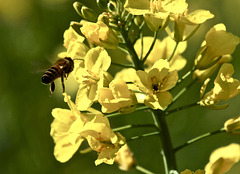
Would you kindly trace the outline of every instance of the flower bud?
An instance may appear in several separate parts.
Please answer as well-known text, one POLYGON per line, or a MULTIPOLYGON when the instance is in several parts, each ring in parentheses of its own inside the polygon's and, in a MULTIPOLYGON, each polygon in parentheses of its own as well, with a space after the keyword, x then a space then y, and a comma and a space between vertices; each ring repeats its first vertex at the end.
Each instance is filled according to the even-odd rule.
POLYGON ((138 15, 136 17, 135 15, 134 21, 135 25, 139 26, 143 23, 143 19, 144 20, 142 16, 138 15))
POLYGON ((96 0, 97 5, 102 9, 107 9, 107 8, 109 1, 110 0, 96 0))
POLYGON ((97 17, 96 13, 91 9, 78 2, 75 2, 73 5, 74 8, 79 15, 83 18, 89 21, 93 21, 92 22, 96 21, 97 17))
POLYGON ((234 134, 240 134, 240 117, 235 117, 237 118, 232 118, 226 121, 224 125, 226 132, 234 134))
POLYGON ((109 25, 110 20, 109 17, 108 13, 105 12, 101 14, 98 16, 98 21, 102 21, 103 22, 107 25, 109 25))
POLYGON ((97 23, 88 22, 84 23, 82 27, 80 29, 81 31, 89 41, 99 46, 110 49, 116 49, 116 48, 118 45, 118 38, 115 32, 103 22, 102 21, 98 21, 97 23))

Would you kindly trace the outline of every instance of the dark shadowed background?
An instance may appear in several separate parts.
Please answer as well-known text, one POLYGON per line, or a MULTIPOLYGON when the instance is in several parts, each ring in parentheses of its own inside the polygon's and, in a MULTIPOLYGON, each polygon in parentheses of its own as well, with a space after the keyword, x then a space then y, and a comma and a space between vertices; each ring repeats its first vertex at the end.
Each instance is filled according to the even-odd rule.
MULTIPOLYGON (((0 0, 0 85, 0 174, 31 174, 56 173, 60 174, 115 173, 125 173, 118 169, 116 165, 110 166, 103 164, 95 168, 94 161, 97 157, 95 151, 88 154, 81 154, 77 152, 71 160, 66 163, 62 164, 55 160, 53 153, 54 144, 52 139, 49 134, 50 130, 50 125, 53 119, 51 115, 51 110, 56 107, 67 108, 60 93, 61 89, 59 84, 56 85, 57 91, 53 96, 49 98, 49 87, 41 84, 41 78, 43 71, 56 55, 63 42, 63 32, 69 27, 70 21, 80 21, 79 17, 72 7, 74 0, 0 0)), ((199 107, 188 109, 169 116, 168 122, 175 147, 194 137, 207 132, 216 130, 222 127, 224 122, 229 118, 240 115, 240 95, 229 101, 230 105, 227 109, 219 111, 214 111, 199 107)), ((209 9, 216 17, 202 25, 198 33, 192 38, 191 38, 184 56, 190 61, 189 66, 191 66, 196 52, 204 38, 206 32, 214 25, 218 23, 223 23, 227 26, 227 31, 240 36, 240 0, 228 0, 204 0, 200 1, 188 0, 190 12, 197 9, 209 9)), ((198 142, 182 150, 177 153, 177 161, 180 171, 188 168, 192 170, 203 169, 208 162, 208 158, 211 152, 218 147, 227 145, 233 142, 240 143, 240 137, 223 133, 198 142)), ((157 137, 147 137, 147 138, 131 141, 129 145, 140 165, 154 172, 159 173, 163 172, 162 160, 159 153, 160 147, 160 143, 157 137)), ((131 115, 125 115, 110 119, 112 127, 122 126, 125 123, 144 123, 152 121, 150 116, 138 112, 131 115)), ((192 87, 175 106, 179 106, 196 101, 199 97, 199 93, 200 83, 192 87)), ((238 46, 233 56, 233 62, 235 69, 234 77, 240 79, 240 51, 238 46)), ((139 135, 142 131, 136 130, 120 132, 127 137, 139 135)), ((228 174, 237 174, 240 170, 240 164, 236 164, 228 174)), ((84 0, 88 5, 97 8, 94 0, 84 0)), ((180 74, 184 74, 190 68, 186 67, 180 74)), ((140 172, 132 169, 129 173, 138 173, 140 172)))

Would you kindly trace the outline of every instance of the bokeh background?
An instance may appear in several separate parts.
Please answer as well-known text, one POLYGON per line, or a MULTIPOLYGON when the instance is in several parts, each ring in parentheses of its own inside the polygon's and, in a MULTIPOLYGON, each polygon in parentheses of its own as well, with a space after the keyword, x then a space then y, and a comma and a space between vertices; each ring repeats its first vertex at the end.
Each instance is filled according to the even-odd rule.
MULTIPOLYGON (((60 174, 115 173, 125 173, 118 169, 116 165, 110 166, 103 164, 97 167, 94 166, 94 160, 98 157, 94 151, 87 154, 76 153, 72 159, 66 163, 62 164, 56 161, 53 155, 54 144, 52 139, 49 134, 50 130, 50 125, 53 119, 51 115, 51 110, 56 107, 67 108, 60 93, 61 89, 58 83, 56 94, 49 98, 49 87, 41 84, 41 78, 43 71, 56 55, 62 46, 63 38, 63 33, 69 26, 70 21, 80 21, 79 17, 72 7, 74 0, 0 0, 0 97, 0 174, 41 174, 56 173, 60 174)), ((229 118, 240 115, 239 103, 240 95, 229 101, 230 105, 227 109, 219 111, 214 111, 199 107, 188 109, 169 116, 168 121, 173 141, 174 146, 178 146, 190 139, 207 132, 216 130, 222 127, 224 122, 229 118)), ((184 56, 189 60, 189 68, 192 64, 193 58, 207 31, 214 25, 218 23, 224 23, 227 27, 228 31, 240 36, 240 0, 202 0, 200 1, 188 0, 190 12, 197 9, 207 9, 216 15, 214 19, 210 20, 203 25, 195 36, 191 38, 184 56)), ((240 137, 223 133, 200 141, 178 152, 176 156, 179 169, 181 171, 187 168, 192 170, 203 169, 208 162, 208 158, 211 152, 218 147, 227 145, 233 142, 240 143, 240 137)), ((160 143, 157 137, 147 137, 147 138, 131 141, 129 145, 140 165, 156 173, 163 173, 163 168, 160 152, 160 143)), ((149 114, 137 112, 132 115, 127 115, 109 119, 113 128, 121 125, 135 123, 133 124, 151 122, 152 120, 149 114)), ((191 103, 197 100, 199 96, 199 89, 201 84, 199 83, 192 87, 175 106, 191 103)), ((234 58, 232 62, 235 67, 235 77, 240 79, 240 52, 239 45, 233 55, 234 58)), ((122 134, 128 137, 135 136, 151 130, 138 130, 122 131, 122 134)), ((234 166, 228 174, 238 174, 240 170, 240 163, 234 166)), ((89 7, 97 8, 94 0, 86 0, 80 2, 85 2, 89 7)), ((141 173, 133 169, 128 173, 141 173)), ((180 74, 187 72, 188 68, 187 66, 180 74)), ((72 85, 65 85, 68 87, 72 85)))

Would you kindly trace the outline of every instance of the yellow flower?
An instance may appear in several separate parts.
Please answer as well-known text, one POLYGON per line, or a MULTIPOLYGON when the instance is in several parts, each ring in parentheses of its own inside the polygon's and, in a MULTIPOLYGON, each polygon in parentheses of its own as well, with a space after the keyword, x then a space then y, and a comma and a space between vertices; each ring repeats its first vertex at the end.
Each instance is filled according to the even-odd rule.
POLYGON ((191 170, 187 169, 180 173, 181 174, 205 174, 205 171, 203 170, 198 169, 196 172, 192 172, 191 170))
POLYGON ((81 31, 89 41, 99 46, 101 46, 108 49, 116 49, 118 45, 118 38, 115 32, 103 22, 101 21, 96 22, 98 23, 87 22, 86 21, 80 29, 81 31))
POLYGON ((98 100, 99 102, 102 106, 102 112, 106 113, 110 113, 116 111, 120 109, 120 113, 122 109, 124 112, 131 111, 135 109, 136 100, 134 94, 131 90, 129 90, 127 85, 124 81, 119 79, 115 79, 109 84, 109 88, 100 88, 99 91, 98 100))
MULTIPOLYGON (((188 25, 193 26, 201 24, 205 22, 205 21, 214 17, 215 16, 208 11, 206 10, 197 10, 193 12, 188 14, 188 10, 187 10, 182 13, 171 15, 171 17, 170 19, 174 21, 174 39, 178 42, 184 41, 188 36, 186 36, 186 28, 188 25)), ((188 34, 192 34, 193 31, 194 33, 194 28, 193 30, 188 34)))
MULTIPOLYGON (((126 82, 133 82, 135 78, 136 70, 132 68, 126 68, 116 73, 115 78, 116 79, 124 80, 126 82)), ((142 93, 135 93, 135 96, 137 100, 137 103, 144 103, 144 98, 145 100, 146 95, 142 93)), ((133 91, 137 91, 139 90, 137 86, 131 83, 130 83, 126 85, 129 87, 128 88, 133 91)))
POLYGON ((76 73, 76 78, 80 84, 79 89, 77 93, 76 100, 76 104, 79 110, 85 110, 92 105, 93 102, 97 100, 98 92, 98 90, 107 85, 104 83, 109 83, 112 79, 111 75, 106 72, 110 66, 111 62, 111 59, 107 52, 104 48, 100 47, 96 47, 89 50, 85 58, 84 65, 84 69, 83 67, 79 67, 76 73))
POLYGON ((54 154, 57 160, 61 162, 65 162, 69 160, 78 149, 81 144, 84 140, 87 140, 91 148, 96 151, 99 152, 99 156, 95 163, 97 165, 103 162, 108 164, 112 164, 116 155, 117 151, 125 144, 125 138, 118 133, 114 133, 111 129, 109 122, 107 117, 96 111, 92 109, 89 109, 90 113, 80 113, 75 104, 71 101, 69 96, 64 92, 65 100, 68 104, 71 110, 57 108, 52 110, 52 114, 55 118, 51 126, 51 135, 53 138, 55 143, 54 154))
POLYGON ((86 123, 83 129, 82 128, 80 134, 85 137, 88 142, 89 145, 93 150, 98 152, 98 158, 95 162, 95 165, 98 165, 104 162, 104 163, 108 164, 112 164, 114 163, 114 159, 116 156, 116 154, 120 148, 124 145, 126 141, 124 137, 119 133, 114 133, 111 128, 108 120, 107 117, 101 114, 97 114, 90 122, 86 123))
POLYGON ((64 36, 64 46, 67 50, 67 52, 63 52, 58 55, 61 58, 67 57, 71 57, 73 59, 77 58, 78 59, 82 59, 84 58, 86 54, 89 49, 83 42, 85 38, 77 33, 76 32, 71 26, 64 32, 63 38, 64 36))
POLYGON ((240 157, 240 148, 239 144, 238 144, 233 143, 229 145, 224 147, 219 148, 212 152, 212 153, 210 157, 209 162, 205 167, 206 174, 222 174, 228 171, 233 165, 239 161, 240 157))
MULTIPOLYGON (((150 69, 157 60, 162 59, 168 59, 171 55, 174 49, 176 43, 175 42, 171 37, 167 36, 169 37, 165 37, 161 42, 158 38, 156 41, 154 46, 145 63, 147 66, 146 70, 149 71, 150 69)), ((186 59, 180 55, 185 51, 185 50, 187 46, 187 42, 180 42, 178 46, 176 51, 170 62, 170 71, 177 70, 181 70, 186 64, 186 59)), ((152 43, 153 39, 153 37, 143 37, 143 57, 146 55, 150 47, 150 44, 148 43, 152 43)), ((141 50, 141 39, 140 39, 138 40, 137 40, 134 46, 135 49, 138 55, 139 56, 140 56, 141 50)))
POLYGON ((224 123, 224 125, 226 132, 234 134, 240 134, 240 117, 235 117, 237 118, 232 118, 228 120, 224 123))
MULTIPOLYGON (((234 72, 234 68, 231 64, 227 63, 224 63, 221 67, 217 76, 214 82, 214 88, 210 91, 204 95, 200 102, 200 105, 213 108, 214 109, 216 103, 217 103, 221 100, 227 100, 237 95, 240 91, 240 81, 236 79, 235 80, 232 76, 234 72)), ((204 88, 201 92, 201 96, 205 91, 205 90, 207 83, 206 85, 205 83, 204 88)), ((224 108, 224 106, 228 106, 226 105, 221 106, 224 108)), ((218 108, 221 109, 221 108, 222 107, 218 108)))
POLYGON ((83 137, 79 137, 76 141, 72 142, 70 138, 71 134, 69 134, 69 132, 73 124, 78 120, 80 130, 83 126, 86 118, 84 114, 82 114, 79 112, 74 104, 66 94, 67 93, 62 94, 65 96, 65 101, 68 103, 71 110, 66 109, 56 108, 52 110, 52 114, 54 118, 54 120, 51 125, 51 130, 50 134, 53 138, 55 143, 54 154, 55 158, 59 161, 61 162, 65 162, 69 160, 78 149, 81 144, 84 140, 84 138, 83 137))
POLYGON ((161 59, 156 62, 148 73, 140 70, 136 71, 136 77, 133 84, 137 85, 140 90, 146 94, 146 97, 144 103, 148 106, 153 108, 154 109, 160 109, 162 110, 170 104, 172 100, 172 95, 167 91, 177 84, 178 78, 177 70, 170 72, 169 71, 169 62, 166 60, 161 59))
POLYGON ((119 151, 118 150, 117 155, 115 159, 115 162, 117 162, 119 166, 119 169, 126 171, 130 170, 131 169, 136 165, 136 161, 133 156, 133 154, 130 150, 127 144, 125 144, 125 145, 121 147, 119 151))
POLYGON ((127 0, 124 6, 125 9, 130 13, 134 15, 143 15, 146 22, 150 29, 153 31, 163 30, 168 24, 170 14, 181 13, 183 13, 186 9, 188 5, 184 0, 137 0, 139 1, 134 0, 127 0))
POLYGON ((199 51, 195 59, 194 65, 195 67, 196 68, 201 70, 206 69, 210 67, 219 61, 223 55, 229 54, 233 53, 236 47, 240 42, 240 38, 230 33, 226 32, 226 28, 223 24, 219 24, 217 25, 216 25, 212 28, 208 32, 205 37, 205 41, 199 51))

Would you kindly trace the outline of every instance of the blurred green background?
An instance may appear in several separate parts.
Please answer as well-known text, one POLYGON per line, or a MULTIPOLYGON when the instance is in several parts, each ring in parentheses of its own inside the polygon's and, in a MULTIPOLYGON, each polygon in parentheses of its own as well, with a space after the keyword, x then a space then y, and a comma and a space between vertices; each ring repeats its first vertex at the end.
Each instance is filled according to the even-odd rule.
MULTIPOLYGON (((53 155, 54 144, 52 139, 49 134, 50 130, 50 125, 53 119, 51 115, 51 110, 56 107, 67 108, 59 92, 49 98, 49 87, 41 84, 42 68, 48 63, 48 59, 57 55, 56 51, 63 43, 63 33, 69 26, 70 21, 80 21, 79 17, 72 7, 74 0, 7 0, 0 0, 0 58, 1 56, 0 69, 1 76, 0 87, 1 94, 0 101, 0 174, 31 174, 54 173, 62 174, 97 173, 125 173, 118 169, 116 165, 110 166, 103 164, 97 167, 94 166, 94 161, 97 157, 96 153, 82 154, 76 153, 72 159, 66 163, 62 164, 56 161, 53 155)), ((197 107, 182 111, 168 117, 168 121, 173 141, 174 146, 180 145, 188 140, 206 132, 213 131, 219 129, 228 118, 240 115, 239 103, 240 95, 229 101, 230 105, 227 109, 219 111, 214 111, 203 108, 197 107)), ((187 51, 183 55, 190 61, 189 66, 192 66, 192 60, 207 31, 214 25, 218 23, 224 23, 228 31, 236 35, 240 36, 240 0, 228 0, 204 0, 200 1, 188 0, 190 12, 197 9, 208 9, 216 16, 201 27, 199 32, 190 40, 187 51)), ((218 147, 227 145, 233 142, 240 143, 240 136, 227 135, 223 133, 198 142, 182 150, 177 153, 177 161, 180 172, 187 168, 192 170, 203 169, 208 162, 208 158, 211 152, 218 147)), ((149 137, 129 142, 129 145, 140 165, 156 173, 162 173, 163 169, 162 160, 159 152, 160 148, 160 143, 157 137, 149 137)), ((125 123, 144 123, 152 121, 150 115, 145 113, 136 112, 132 115, 127 115, 110 119, 112 127, 122 126, 125 123)), ((191 103, 195 101, 199 98, 199 93, 200 83, 192 87, 175 106, 179 106, 191 103)), ((238 46, 233 56, 234 58, 232 62, 235 67, 235 77, 240 79, 240 51, 238 46)), ((139 129, 130 131, 121 131, 127 137, 138 135, 142 133, 139 129)), ((238 174, 240 170, 240 164, 236 164, 228 174, 238 174)), ((83 1, 90 6, 96 7, 95 0, 83 1)), ((132 170, 128 173, 141 173, 138 171, 132 170)), ((57 90, 61 91, 60 85, 56 85, 57 90)), ((181 73, 187 72, 188 66, 181 73)))

